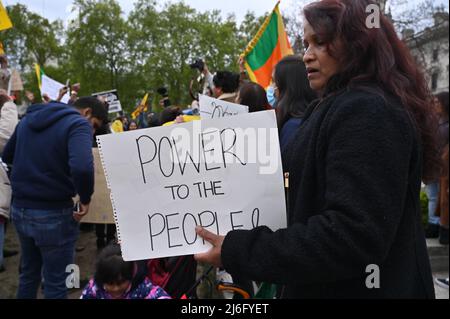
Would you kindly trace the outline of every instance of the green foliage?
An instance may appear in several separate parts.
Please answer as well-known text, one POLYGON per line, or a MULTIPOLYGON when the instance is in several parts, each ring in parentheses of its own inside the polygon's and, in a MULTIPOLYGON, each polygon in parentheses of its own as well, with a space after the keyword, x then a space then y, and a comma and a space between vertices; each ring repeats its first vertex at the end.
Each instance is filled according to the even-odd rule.
POLYGON ((189 65, 194 59, 201 58, 206 61, 211 72, 218 70, 238 71, 237 60, 262 23, 264 19, 249 12, 240 26, 236 22, 233 15, 223 19, 219 11, 198 12, 182 2, 165 4, 162 8, 154 0, 138 0, 127 18, 124 14, 116 0, 74 0, 75 17, 64 30, 61 21, 51 22, 29 11, 26 6, 19 4, 8 7, 14 28, 2 33, 1 37, 12 66, 22 71, 26 89, 33 90, 39 97, 34 71, 32 66, 36 61, 43 67, 47 75, 62 83, 69 79, 72 83, 81 82, 80 95, 89 95, 95 92, 117 88, 123 106, 129 113, 148 91, 153 105, 157 107, 160 97, 155 91, 163 85, 169 89, 170 98, 173 104, 183 106, 190 104, 189 85, 191 79, 199 76, 198 71, 190 69, 189 65))
POLYGON ((29 11, 25 5, 17 4, 8 8, 8 13, 13 23, 14 27, 5 31, 0 33, 0 38, 8 55, 11 64, 15 67, 22 70, 36 62, 42 65, 60 57, 62 53, 62 48, 59 42, 62 36, 62 23, 59 21, 51 22, 35 13, 29 11))
POLYGON ((75 9, 78 13, 78 18, 70 23, 67 33, 66 47, 69 51, 65 67, 73 81, 81 83, 80 95, 88 95, 95 92, 104 91, 114 88, 118 90, 120 98, 124 95, 126 87, 122 88, 123 79, 126 74, 128 63, 128 56, 126 44, 128 29, 126 23, 121 14, 121 9, 117 2, 113 0, 104 0, 100 1, 86 0, 78 0, 74 2, 75 9))

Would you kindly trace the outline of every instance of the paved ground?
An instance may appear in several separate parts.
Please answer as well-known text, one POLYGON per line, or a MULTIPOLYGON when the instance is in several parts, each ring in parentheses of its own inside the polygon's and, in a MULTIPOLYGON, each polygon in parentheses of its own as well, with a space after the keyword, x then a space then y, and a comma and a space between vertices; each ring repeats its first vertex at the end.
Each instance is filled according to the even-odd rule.
MULTIPOLYGON (((93 272, 97 255, 95 232, 81 232, 79 240, 77 244, 78 247, 86 247, 83 251, 77 253, 76 258, 76 263, 80 268, 80 277, 82 282, 90 277, 93 272)), ((19 255, 5 259, 6 272, 0 273, 0 299, 10 299, 15 298, 18 282, 18 273, 19 255)), ((9 227, 6 236, 5 247, 9 249, 20 250, 19 244, 13 227, 9 227)), ((435 285, 436 297, 439 299, 449 299, 449 290, 435 285)), ((74 299, 78 299, 81 293, 81 289, 74 289, 69 294, 69 298, 74 299)), ((440 278, 449 276, 448 269, 444 272, 434 273, 433 276, 440 278)), ((43 294, 38 294, 41 299, 43 294)))
MULTIPOLYGON (((95 232, 81 232, 77 245, 80 246, 87 247, 82 251, 77 253, 75 263, 80 267, 80 276, 81 280, 89 278, 92 274, 94 269, 97 253, 95 232)), ((0 299, 10 299, 15 298, 18 284, 18 275, 19 255, 5 259, 6 272, 0 273, 0 299)), ((8 227, 5 243, 5 248, 12 250, 20 250, 18 240, 15 231, 12 227, 8 227)), ((72 299, 78 299, 81 293, 81 290, 74 289, 68 296, 72 299)), ((40 292, 38 297, 42 297, 40 292)))
MULTIPOLYGON (((439 299, 449 299, 449 289, 446 289, 441 287, 436 284, 435 285, 435 290, 436 298, 439 299)), ((433 276, 435 278, 447 278, 449 277, 449 273, 448 271, 446 272, 434 273, 433 276)))

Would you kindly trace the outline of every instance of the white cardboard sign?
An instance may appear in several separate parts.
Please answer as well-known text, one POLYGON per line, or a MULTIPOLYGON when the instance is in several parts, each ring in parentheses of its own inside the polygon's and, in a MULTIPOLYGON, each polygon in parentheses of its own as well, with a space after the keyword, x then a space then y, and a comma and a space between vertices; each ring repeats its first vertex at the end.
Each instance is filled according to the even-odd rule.
MULTIPOLYGON (((60 89, 64 87, 65 85, 56 81, 44 74, 43 74, 41 78, 41 95, 42 97, 45 93, 49 96, 51 100, 55 100, 58 98, 60 89)), ((62 103, 66 103, 67 104, 70 98, 69 93, 66 93, 61 100, 62 103)))
POLYGON ((195 234, 195 226, 200 225, 214 233, 224 235, 231 230, 253 228, 264 224, 274 230, 286 227, 286 213, 281 160, 275 111, 265 111, 233 117, 197 121, 169 126, 98 136, 98 144, 115 214, 118 235, 124 260, 137 260, 193 254, 207 251, 211 246, 195 234))
POLYGON ((220 118, 225 117, 237 115, 249 113, 249 109, 248 106, 232 103, 226 101, 220 100, 204 95, 199 95, 199 110, 201 118, 204 119, 220 118))

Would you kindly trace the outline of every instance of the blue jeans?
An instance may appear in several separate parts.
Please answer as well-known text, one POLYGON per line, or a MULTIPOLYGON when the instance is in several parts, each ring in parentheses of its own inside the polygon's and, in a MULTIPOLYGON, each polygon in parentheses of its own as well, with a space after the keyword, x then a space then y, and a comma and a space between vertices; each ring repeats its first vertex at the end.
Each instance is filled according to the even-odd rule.
POLYGON ((63 299, 67 298, 67 293, 66 278, 71 273, 66 273, 66 267, 74 262, 75 246, 79 231, 79 224, 73 218, 73 209, 46 210, 20 209, 13 206, 11 215, 21 244, 21 257, 19 282, 19 286, 17 294, 17 299, 35 299, 43 274, 44 280, 44 295, 46 299, 63 299))
POLYGON ((3 254, 3 250, 5 235, 5 224, 0 222, 0 268, 3 264, 3 260, 4 258, 3 254))
POLYGON ((431 224, 439 225, 440 221, 440 217, 436 216, 435 215, 437 204, 439 192, 439 183, 434 183, 426 185, 426 191, 428 199, 428 223, 431 224))

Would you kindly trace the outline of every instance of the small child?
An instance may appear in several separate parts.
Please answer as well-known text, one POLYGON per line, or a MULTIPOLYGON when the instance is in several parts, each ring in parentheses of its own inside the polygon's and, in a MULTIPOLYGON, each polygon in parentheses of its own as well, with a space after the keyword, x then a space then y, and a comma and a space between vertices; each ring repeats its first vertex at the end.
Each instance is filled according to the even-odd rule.
POLYGON ((139 262, 126 262, 122 259, 121 252, 119 245, 115 244, 104 248, 100 254, 97 263, 95 276, 90 281, 83 291, 80 299, 170 299, 171 297, 159 286, 153 285, 145 273, 145 264, 142 272, 139 262))

